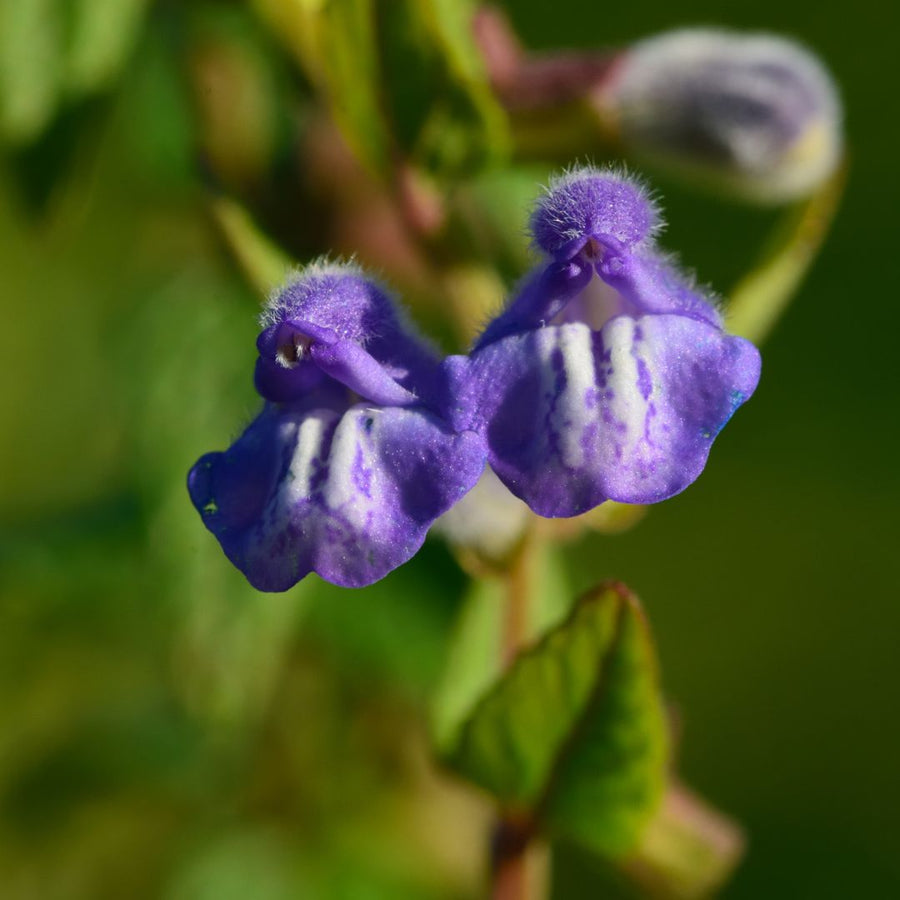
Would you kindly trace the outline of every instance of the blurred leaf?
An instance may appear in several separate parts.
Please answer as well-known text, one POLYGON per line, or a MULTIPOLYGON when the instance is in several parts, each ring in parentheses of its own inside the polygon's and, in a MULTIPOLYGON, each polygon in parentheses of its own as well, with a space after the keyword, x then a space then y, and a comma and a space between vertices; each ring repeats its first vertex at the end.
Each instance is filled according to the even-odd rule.
POLYGON ((622 869, 642 889, 641 896, 662 897, 673 900, 697 900, 715 895, 732 874, 744 851, 745 841, 740 826, 683 785, 672 781, 656 814, 644 830, 638 848, 622 864, 622 869))
POLYGON ((619 856, 632 850, 662 797, 667 756, 666 725, 657 682, 656 662, 646 623, 634 597, 621 585, 608 585, 583 596, 568 620, 547 634, 537 646, 522 653, 466 720, 448 762, 460 773, 492 792, 511 812, 531 816, 555 834, 569 837, 604 855, 619 856))
POLYGON ((291 858, 290 848, 277 832, 272 829, 253 827, 222 836, 205 846, 177 872, 165 894, 166 900, 242 900, 251 896, 257 900, 286 900, 308 894, 306 886, 299 884, 295 873, 296 865, 291 858))
POLYGON ((505 114, 493 96, 470 32, 473 4, 465 0, 382 0, 379 4, 379 37, 383 59, 385 103, 393 121, 394 136, 403 152, 417 165, 435 174, 452 175, 477 168, 505 153, 507 146, 505 114))
POLYGON ((158 790, 176 777, 196 749, 197 737, 187 720, 174 714, 174 710, 154 696, 130 696, 128 705, 111 703, 78 721, 64 739, 39 750, 29 761, 4 799, 5 815, 15 819, 19 827, 42 830, 60 827, 79 804, 92 802, 134 786, 153 784, 158 790))
POLYGON ((521 277, 522 271, 534 264, 535 259, 530 249, 528 231, 521 225, 526 221, 534 203, 536 185, 546 183, 551 175, 548 167, 537 165, 509 165, 486 170, 462 186, 456 197, 456 206, 467 227, 477 237, 477 249, 509 280, 521 277))
POLYGON ((216 185, 242 198, 256 196, 269 181, 276 181, 280 197, 290 188, 274 168, 296 154, 296 140, 300 113, 294 76, 285 60, 273 50, 270 38, 257 18, 243 5, 205 5, 192 6, 186 24, 182 62, 190 92, 195 145, 206 177, 216 185))
POLYGON ((18 147, 10 155, 17 193, 29 212, 38 217, 47 214, 72 181, 83 161, 91 159, 103 138, 102 122, 109 106, 102 99, 93 98, 66 105, 53 119, 41 133, 28 143, 18 147))
POLYGON ((227 444, 241 424, 252 416, 259 401, 251 385, 255 307, 246 293, 199 261, 134 308, 116 343, 130 406, 141 406, 141 417, 132 426, 128 458, 146 510, 145 564, 154 577, 154 592, 171 603, 177 617, 171 663, 180 695, 193 713, 226 728, 240 729, 260 720, 287 653, 299 617, 303 613, 306 583, 280 595, 262 595, 228 562, 214 538, 205 530, 186 496, 185 479, 189 466, 201 453, 227 444))
POLYGON ((342 659, 347 668, 362 674, 368 685, 383 680, 399 685, 411 696, 426 696, 440 675, 441 654, 462 587, 462 577, 446 548, 436 541, 428 541, 418 554, 414 564, 403 566, 379 582, 364 588, 351 591, 328 584, 317 577, 307 579, 312 602, 305 623, 305 632, 325 644, 342 659))
POLYGON ((449 747, 467 713, 489 685, 501 672, 501 634, 503 626, 503 584, 496 579, 473 579, 465 598, 462 609, 450 641, 450 649, 442 680, 433 705, 433 729, 438 746, 449 747))
POLYGON ((228 247, 250 285, 262 298, 266 298, 272 290, 282 283, 290 269, 296 265, 284 251, 260 231, 247 211, 236 202, 226 197, 214 197, 211 202, 212 215, 228 247))
POLYGON ((147 0, 5 0, 0 6, 0 136, 15 145, 25 145, 36 139, 49 126, 66 99, 80 98, 108 87, 121 68, 137 39, 147 0))
POLYGON ((281 4, 272 0, 253 0, 258 13, 290 49, 310 79, 326 97, 332 116, 349 144, 370 169, 385 175, 391 166, 393 153, 399 150, 416 165, 432 173, 450 175, 475 169, 507 152, 508 139, 505 113, 493 96, 469 30, 474 5, 468 0, 298 0, 281 4))
POLYGON ((74 95, 106 88, 120 70, 136 40, 148 0, 78 0, 75 5, 69 52, 66 62, 66 89, 74 95))
POLYGON ((330 0, 250 0, 250 5, 254 12, 269 29, 288 49, 312 79, 319 66, 318 27, 320 23, 318 18, 322 7, 330 0))
POLYGON ((330 110, 344 137, 360 158, 376 172, 385 172, 390 160, 388 127, 381 108, 379 63, 377 54, 374 0, 327 0, 311 12, 314 17, 310 22, 318 39, 314 52, 307 55, 315 68, 309 73, 312 80, 322 88, 329 102, 330 110))
POLYGON ((56 0, 5 0, 0 6, 0 137, 15 144, 23 144, 38 136, 50 121, 56 110, 62 85, 63 53, 63 21, 56 0))

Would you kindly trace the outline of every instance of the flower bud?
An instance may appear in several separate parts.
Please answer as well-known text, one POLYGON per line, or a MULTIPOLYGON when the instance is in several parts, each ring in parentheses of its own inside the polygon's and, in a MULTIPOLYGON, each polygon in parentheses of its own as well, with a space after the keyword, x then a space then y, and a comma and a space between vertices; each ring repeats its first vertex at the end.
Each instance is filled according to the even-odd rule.
POLYGON ((841 156, 841 109, 835 86, 826 70, 812 53, 788 39, 762 34, 741 34, 709 29, 684 29, 643 40, 623 54, 597 97, 604 114, 612 117, 624 143, 635 152, 690 173, 715 179, 740 193, 764 201, 782 201, 807 194, 833 172, 841 156))

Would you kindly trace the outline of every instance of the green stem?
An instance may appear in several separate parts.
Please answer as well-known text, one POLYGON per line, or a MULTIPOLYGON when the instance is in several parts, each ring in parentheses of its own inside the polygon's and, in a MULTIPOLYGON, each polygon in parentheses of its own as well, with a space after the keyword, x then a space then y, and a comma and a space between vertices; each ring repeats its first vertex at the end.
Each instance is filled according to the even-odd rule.
POLYGON ((830 229, 842 192, 846 177, 846 166, 842 167, 809 198, 791 209, 776 231, 769 247, 757 265, 733 288, 727 310, 727 320, 729 331, 758 343, 765 338, 784 311, 817 255, 830 229))

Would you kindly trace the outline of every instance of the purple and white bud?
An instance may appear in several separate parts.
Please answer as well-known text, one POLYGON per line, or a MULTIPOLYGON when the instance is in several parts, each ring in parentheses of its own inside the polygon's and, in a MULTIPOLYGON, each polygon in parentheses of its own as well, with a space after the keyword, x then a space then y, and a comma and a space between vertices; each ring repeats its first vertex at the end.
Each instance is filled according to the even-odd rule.
POLYGON ((747 34, 709 29, 683 29, 646 39, 623 53, 593 99, 614 122, 625 146, 655 162, 724 183, 743 194, 760 200, 777 202, 808 194, 837 168, 842 152, 842 110, 833 79, 813 53, 789 39, 765 34, 747 34))

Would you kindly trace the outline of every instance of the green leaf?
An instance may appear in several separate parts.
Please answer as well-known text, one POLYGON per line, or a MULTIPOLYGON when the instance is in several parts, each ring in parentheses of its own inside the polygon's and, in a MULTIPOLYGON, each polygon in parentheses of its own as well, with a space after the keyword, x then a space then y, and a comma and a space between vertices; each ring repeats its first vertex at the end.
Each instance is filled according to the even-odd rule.
POLYGON ((402 151, 416 166, 438 176, 450 176, 474 170, 504 155, 508 149, 507 118, 492 93, 470 32, 473 4, 459 0, 380 0, 378 22, 386 109, 392 120, 394 138, 402 151))
POLYGON ((74 8, 71 40, 68 54, 66 88, 72 94, 82 94, 107 87, 119 72, 137 39, 148 0, 80 0, 74 8))
POLYGON ((501 637, 503 626, 503 586, 498 579, 475 579, 471 584, 463 602, 462 609, 450 642, 450 648, 441 683, 436 693, 432 713, 432 730, 438 747, 449 747, 471 707, 500 673, 501 637))
POLYGON ((15 144, 25 144, 36 138, 50 122, 57 109, 62 88, 63 22, 61 13, 55 0, 4 0, 0 5, 0 138, 15 144))
POLYGON ((107 88, 118 73, 137 39, 147 0, 4 0, 0 5, 0 137, 15 145, 26 145, 37 139, 49 126, 66 101, 107 88))
POLYGON ((509 811, 529 817, 555 835, 571 838, 599 853, 617 858, 633 849, 662 796, 667 758, 666 720, 657 682, 657 666, 647 625, 635 598, 621 584, 601 587, 582 597, 568 619, 551 631, 534 648, 524 651, 475 707, 464 724, 447 760, 459 773, 490 791, 509 811))

